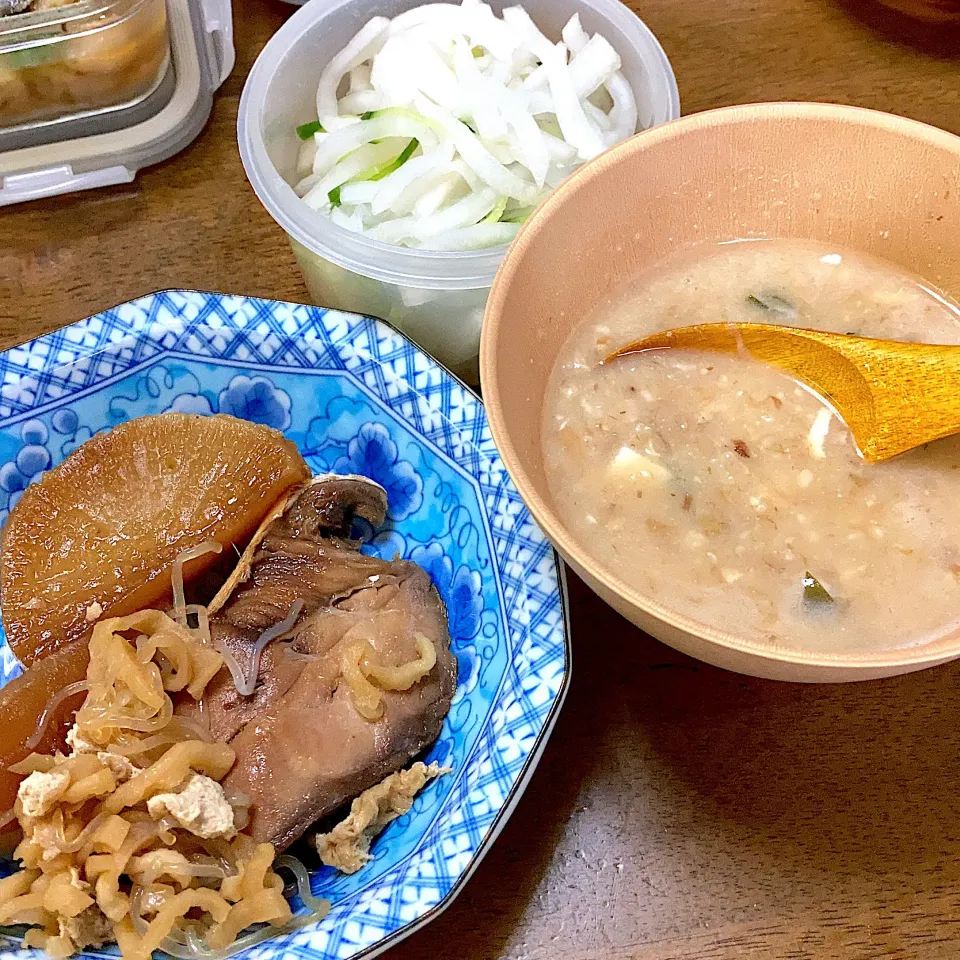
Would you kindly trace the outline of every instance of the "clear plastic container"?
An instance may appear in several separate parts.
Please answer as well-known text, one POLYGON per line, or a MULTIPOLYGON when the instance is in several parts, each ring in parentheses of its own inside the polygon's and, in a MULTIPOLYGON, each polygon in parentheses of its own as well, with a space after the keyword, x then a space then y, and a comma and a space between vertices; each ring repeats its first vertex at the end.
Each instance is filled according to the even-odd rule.
POLYGON ((37 0, 37 4, 50 7, 0 18, 0 128, 53 120, 130 103, 146 96, 161 82, 170 60, 165 0, 80 0, 63 4, 63 0, 37 0))
MULTIPOLYGON (((374 241, 339 227, 304 204, 292 189, 299 146, 295 126, 316 118, 315 94, 323 67, 374 14, 391 17, 421 4, 424 0, 315 0, 294 13, 263 49, 249 76, 242 95, 238 124, 239 146, 246 172, 261 202, 288 234, 314 303, 386 319, 468 382, 477 383, 480 327, 487 294, 506 248, 451 253, 407 249, 374 241)), ((649 29, 619 0, 522 0, 523 5, 546 34, 558 39, 563 25, 577 11, 587 32, 601 32, 621 54, 623 72, 636 93, 641 127, 645 128, 679 117, 679 101, 675 79, 666 55, 649 29)), ((496 12, 518 0, 492 3, 496 12)))

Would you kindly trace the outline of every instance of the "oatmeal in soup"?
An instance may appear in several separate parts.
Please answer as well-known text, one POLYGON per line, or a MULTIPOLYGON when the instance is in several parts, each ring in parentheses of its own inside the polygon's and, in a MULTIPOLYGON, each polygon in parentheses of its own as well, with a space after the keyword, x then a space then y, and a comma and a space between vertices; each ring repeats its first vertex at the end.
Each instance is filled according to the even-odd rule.
POLYGON ((824 652, 867 653, 932 641, 960 628, 960 437, 952 437, 877 465, 863 461, 845 424, 811 392, 777 370, 750 359, 696 351, 668 350, 628 356, 604 366, 599 362, 619 346, 646 334, 696 323, 769 322, 891 339, 960 344, 960 308, 881 262, 789 241, 727 244, 668 268, 628 289, 580 326, 561 352, 544 401, 543 446, 548 479, 556 509, 574 537, 612 573, 673 611, 759 644, 824 652))

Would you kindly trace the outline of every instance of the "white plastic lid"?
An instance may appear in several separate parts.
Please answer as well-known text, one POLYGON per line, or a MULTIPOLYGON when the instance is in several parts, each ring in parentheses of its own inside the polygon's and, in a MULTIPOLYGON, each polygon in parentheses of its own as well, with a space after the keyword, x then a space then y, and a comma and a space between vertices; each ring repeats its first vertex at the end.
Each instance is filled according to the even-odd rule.
POLYGON ((145 117, 142 105, 131 126, 103 132, 103 122, 97 117, 84 118, 84 124, 78 124, 70 139, 0 152, 0 206, 131 181, 142 167, 157 163, 183 150, 201 131, 211 112, 214 92, 230 74, 235 64, 231 0, 166 0, 171 52, 169 74, 152 97, 154 105, 145 117))

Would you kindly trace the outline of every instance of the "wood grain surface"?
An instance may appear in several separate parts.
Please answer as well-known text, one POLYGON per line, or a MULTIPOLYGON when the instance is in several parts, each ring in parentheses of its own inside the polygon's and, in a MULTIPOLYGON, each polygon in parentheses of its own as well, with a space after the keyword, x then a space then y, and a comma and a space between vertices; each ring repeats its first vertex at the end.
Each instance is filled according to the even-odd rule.
MULTIPOLYGON (((492 960, 727 960, 731 958, 955 958, 960 952, 960 665, 893 680, 843 687, 801 687, 747 679, 691 662, 637 632, 575 582, 570 585, 576 662, 571 692, 543 760, 509 824, 458 900, 436 921, 389 952, 389 960, 492 960)), ((254 57, 291 10, 278 0, 234 0, 238 63, 201 138, 178 157, 141 175, 132 185, 0 211, 0 346, 10 345, 138 295, 165 287, 187 287, 296 300, 307 296, 287 244, 246 183, 235 145, 235 118, 242 83, 254 57)), ((910 116, 960 133, 960 29, 917 26, 878 6, 847 0, 632 0, 673 61, 685 113, 738 102, 784 99, 848 102, 910 116)))

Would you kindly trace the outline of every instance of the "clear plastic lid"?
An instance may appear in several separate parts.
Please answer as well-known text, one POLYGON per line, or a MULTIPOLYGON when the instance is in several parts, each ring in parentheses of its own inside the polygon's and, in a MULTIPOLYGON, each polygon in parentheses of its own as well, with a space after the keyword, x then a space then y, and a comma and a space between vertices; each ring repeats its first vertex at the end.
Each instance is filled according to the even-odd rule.
POLYGON ((0 18, 0 84, 27 80, 35 112, 22 115, 23 122, 5 126, 0 116, 0 206, 133 180, 140 168, 166 159, 186 147, 200 133, 212 108, 213 94, 233 69, 235 57, 230 0, 165 0, 138 0, 83 0, 40 14, 0 18), (65 19, 65 11, 70 11, 71 25, 52 31, 50 22, 65 19), (68 109, 55 109, 57 95, 68 109), (104 82, 105 67, 113 71, 108 82, 104 82), (36 97, 36 91, 47 91, 47 100, 36 97))

